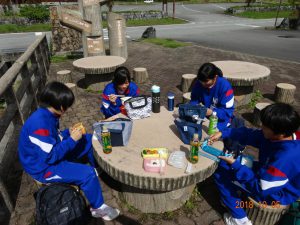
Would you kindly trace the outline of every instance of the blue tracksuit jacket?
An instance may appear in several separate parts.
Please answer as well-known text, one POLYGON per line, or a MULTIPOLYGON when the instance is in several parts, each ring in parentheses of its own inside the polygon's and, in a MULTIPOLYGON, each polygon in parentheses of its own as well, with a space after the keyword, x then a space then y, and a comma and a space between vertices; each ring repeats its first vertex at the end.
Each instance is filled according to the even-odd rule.
POLYGON ((20 134, 18 151, 20 161, 25 171, 35 179, 43 183, 50 183, 55 182, 75 184, 79 186, 84 192, 92 207, 97 208, 103 204, 103 198, 101 188, 94 167, 78 163, 74 163, 75 160, 81 158, 86 155, 88 158, 91 165, 95 167, 96 163, 93 154, 93 150, 91 142, 92 136, 89 134, 85 135, 78 141, 74 141, 70 136, 69 130, 67 129, 61 132, 59 130, 59 118, 52 113, 46 108, 41 107, 36 110, 28 119, 25 123, 20 134))
POLYGON ((300 140, 296 140, 295 136, 295 140, 279 141, 272 141, 265 139, 262 130, 256 130, 243 127, 236 129, 225 129, 223 132, 223 138, 231 138, 234 140, 239 140, 240 143, 246 145, 250 145, 259 149, 259 160, 252 169, 249 168, 243 165, 237 160, 226 170, 226 164, 224 167, 219 166, 217 173, 215 175, 217 185, 221 193, 222 199, 225 204, 232 212, 233 217, 238 218, 242 218, 246 216, 245 212, 243 210, 236 207, 239 200, 234 193, 235 187, 230 183, 232 180, 237 181, 249 192, 248 194, 258 201, 265 201, 269 204, 272 204, 272 201, 277 201, 282 205, 288 205, 297 200, 300 195, 300 168, 299 164, 300 152, 300 140))
POLYGON ((217 112, 218 120, 218 126, 217 124, 218 129, 222 131, 225 128, 230 125, 231 120, 233 116, 234 108, 234 99, 233 90, 230 84, 226 79, 222 77, 218 77, 215 85, 210 89, 205 88, 201 85, 200 81, 196 81, 196 82, 192 89, 191 95, 191 99, 190 103, 195 105, 201 103, 208 108, 212 109, 213 111, 217 112))
POLYGON ((134 97, 138 96, 140 91, 138 87, 134 82, 130 82, 128 89, 124 92, 126 93, 118 93, 117 89, 115 88, 113 83, 111 83, 107 84, 104 90, 102 96, 102 100, 101 111, 104 115, 106 119, 107 118, 117 114, 124 111, 121 99, 118 97, 116 101, 116 105, 112 104, 109 100, 109 95, 113 94, 118 95, 122 94, 123 95, 127 96, 134 97))

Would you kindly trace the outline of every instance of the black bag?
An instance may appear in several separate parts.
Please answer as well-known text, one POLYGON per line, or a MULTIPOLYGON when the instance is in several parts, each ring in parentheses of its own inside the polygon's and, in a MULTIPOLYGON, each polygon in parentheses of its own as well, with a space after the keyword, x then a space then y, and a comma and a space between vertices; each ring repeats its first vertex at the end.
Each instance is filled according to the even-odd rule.
POLYGON ((153 27, 148 27, 144 32, 143 31, 142 38, 156 38, 156 29, 153 27))
POLYGON ((66 184, 50 184, 52 185, 45 186, 41 188, 35 193, 36 201, 36 224, 41 225, 85 225, 88 217, 87 208, 85 200, 78 190, 71 186, 66 184))

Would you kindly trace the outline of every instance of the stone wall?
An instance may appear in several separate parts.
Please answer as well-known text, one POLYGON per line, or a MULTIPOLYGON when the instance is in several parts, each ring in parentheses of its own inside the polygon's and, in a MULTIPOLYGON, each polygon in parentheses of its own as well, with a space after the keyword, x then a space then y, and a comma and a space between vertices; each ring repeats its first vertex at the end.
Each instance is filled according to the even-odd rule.
MULTIPOLYGON (((226 13, 232 14, 241 13, 247 11, 268 12, 266 11, 275 11, 279 8, 276 6, 253 6, 249 7, 245 6, 243 7, 238 7, 240 8, 232 7, 228 8, 226 11, 226 13)), ((290 10, 291 11, 295 9, 295 7, 293 6, 281 6, 280 9, 280 11, 286 10, 290 10)))
MULTIPOLYGON (((51 49, 52 53, 68 51, 74 51, 79 49, 82 47, 82 43, 81 32, 69 28, 61 25, 59 21, 58 16, 57 8, 57 6, 50 7, 50 19, 52 27, 52 38, 51 49)), ((78 10, 78 6, 65 6, 66 8, 74 10, 78 10)))

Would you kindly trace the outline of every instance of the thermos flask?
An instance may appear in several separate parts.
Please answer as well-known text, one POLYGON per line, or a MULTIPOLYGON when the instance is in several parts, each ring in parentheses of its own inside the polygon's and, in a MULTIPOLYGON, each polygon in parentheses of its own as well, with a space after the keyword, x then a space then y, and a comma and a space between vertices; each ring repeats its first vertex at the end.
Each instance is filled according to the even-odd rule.
POLYGON ((155 113, 159 113, 160 111, 160 87, 156 85, 153 85, 151 89, 152 93, 152 112, 155 113))
POLYGON ((168 95, 168 111, 173 111, 174 109, 174 93, 169 92, 168 95))

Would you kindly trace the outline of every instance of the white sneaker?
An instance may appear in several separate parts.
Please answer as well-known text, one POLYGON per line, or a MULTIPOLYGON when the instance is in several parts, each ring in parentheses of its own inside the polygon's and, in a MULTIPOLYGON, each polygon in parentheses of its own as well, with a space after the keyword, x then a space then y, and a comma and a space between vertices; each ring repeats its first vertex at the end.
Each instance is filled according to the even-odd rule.
POLYGON ((98 218, 102 218, 103 220, 110 221, 118 217, 120 213, 120 210, 111 207, 105 204, 102 205, 102 206, 97 209, 95 209, 91 208, 90 210, 93 217, 98 218))
POLYGON ((247 217, 239 219, 234 218, 228 213, 224 213, 223 218, 226 225, 252 225, 252 223, 247 217))

